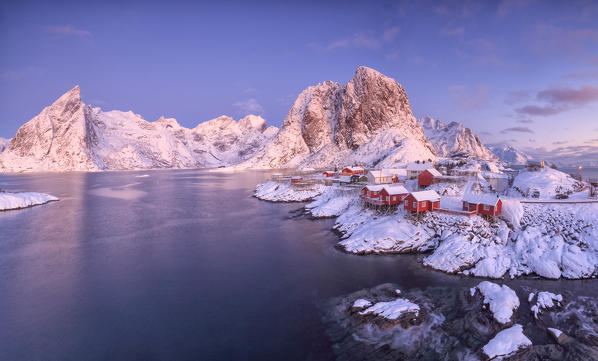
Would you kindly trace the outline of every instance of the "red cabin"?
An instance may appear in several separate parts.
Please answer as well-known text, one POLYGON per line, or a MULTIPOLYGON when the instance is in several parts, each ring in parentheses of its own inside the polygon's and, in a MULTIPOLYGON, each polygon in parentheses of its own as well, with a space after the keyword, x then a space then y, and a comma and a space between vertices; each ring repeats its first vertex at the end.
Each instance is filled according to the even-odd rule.
POLYGON ((374 185, 369 185, 362 188, 362 192, 361 196, 364 198, 371 198, 375 199, 379 198, 380 192, 383 188, 382 186, 374 185))
POLYGON ((497 194, 488 194, 467 194, 463 196, 463 210, 470 211, 474 211, 479 214, 483 214, 491 216, 495 216, 501 214, 502 208, 502 201, 497 194))
POLYGON ((386 205, 395 205, 400 204, 403 200, 409 193, 405 187, 401 186, 384 186, 382 190, 380 191, 379 196, 381 201, 386 205))
POLYGON ((337 174, 333 171, 325 171, 321 174, 325 177, 332 177, 336 175, 337 174))
POLYGON ((436 192, 432 190, 427 191, 413 192, 408 195, 405 199, 404 204, 405 209, 414 212, 433 211, 440 207, 440 196, 436 192))
POLYGON ((429 168, 420 173, 418 177, 418 183, 420 187, 425 187, 433 184, 436 183, 435 180, 436 177, 441 177, 442 175, 439 171, 433 168, 429 168))
POLYGON ((299 183, 302 179, 302 177, 300 176, 294 176, 292 177, 291 178, 291 183, 299 183))
POLYGON ((364 172, 364 168, 360 167, 347 167, 343 169, 342 170, 342 175, 347 175, 351 176, 352 175, 363 174, 364 172))

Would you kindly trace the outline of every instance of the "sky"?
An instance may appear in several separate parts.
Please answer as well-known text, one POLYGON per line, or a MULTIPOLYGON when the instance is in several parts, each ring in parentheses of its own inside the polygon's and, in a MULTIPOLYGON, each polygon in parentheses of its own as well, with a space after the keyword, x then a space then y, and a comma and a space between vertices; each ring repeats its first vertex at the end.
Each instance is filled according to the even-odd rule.
POLYGON ((415 117, 431 116, 445 122, 458 121, 473 129, 486 144, 511 144, 539 158, 550 158, 564 163, 598 160, 598 1, 444 1, 292 2, 186 2, 149 0, 128 2, 4 1, 0 8, 0 137, 11 138, 18 128, 75 85, 80 86, 84 103, 107 110, 132 110, 151 122, 163 115, 176 118, 182 126, 190 127, 224 114, 238 119, 249 113, 262 115, 269 124, 280 126, 296 97, 304 88, 330 79, 345 84, 363 64, 397 80, 406 89, 415 117))

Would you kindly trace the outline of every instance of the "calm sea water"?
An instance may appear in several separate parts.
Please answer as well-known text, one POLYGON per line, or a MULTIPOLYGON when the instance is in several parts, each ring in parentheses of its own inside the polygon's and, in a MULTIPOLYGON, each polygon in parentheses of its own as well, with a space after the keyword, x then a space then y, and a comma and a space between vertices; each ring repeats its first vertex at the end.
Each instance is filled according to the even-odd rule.
MULTIPOLYGON (((358 256, 341 253, 333 247, 339 237, 330 230, 334 220, 311 220, 300 215, 301 203, 285 204, 264 202, 251 197, 254 186, 268 177, 265 173, 220 174, 203 171, 153 171, 148 172, 73 173, 65 174, 0 175, 0 188, 15 191, 41 191, 59 196, 61 201, 18 211, 0 212, 0 360, 288 360, 325 360, 335 358, 322 321, 321 305, 331 298, 387 282, 394 282, 402 288, 437 286, 464 288, 477 284, 481 280, 448 275, 422 267, 415 256, 358 256)), ((523 304, 517 318, 530 319, 524 286, 597 296, 597 281, 543 281, 527 279, 506 282, 520 295, 523 304)))
POLYGON ((582 179, 586 180, 590 178, 598 178, 598 167, 583 167, 580 171, 576 168, 564 168, 566 167, 558 169, 562 171, 569 174, 580 174, 582 177, 582 179))

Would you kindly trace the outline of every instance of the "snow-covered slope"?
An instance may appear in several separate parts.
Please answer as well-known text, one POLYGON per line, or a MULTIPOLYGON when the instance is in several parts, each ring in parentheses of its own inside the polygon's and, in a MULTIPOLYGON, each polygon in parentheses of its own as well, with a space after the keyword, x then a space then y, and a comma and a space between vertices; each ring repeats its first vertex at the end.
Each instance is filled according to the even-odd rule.
POLYGON ((133 112, 112 111, 104 112, 99 108, 93 108, 82 103, 78 86, 61 96, 58 100, 20 128, 0 157, 0 171, 66 171, 79 170, 83 171, 152 168, 179 168, 229 166, 249 158, 273 137, 277 129, 273 127, 267 127, 265 120, 258 116, 250 115, 237 122, 229 117, 223 116, 198 125, 192 129, 183 128, 175 119, 162 117, 154 122, 148 122, 133 112))
POLYGON ((510 164, 519 165, 523 165, 527 164, 530 159, 533 159, 529 155, 523 152, 512 146, 502 145, 504 146, 495 146, 491 148, 492 152, 502 161, 510 164))
POLYGON ((4 138, 0 137, 0 154, 5 149, 9 141, 9 139, 4 138))
POLYGON ((437 156, 440 157, 449 157, 474 158, 493 161, 498 159, 481 141, 473 132, 470 128, 465 128, 462 123, 454 122, 449 123, 448 125, 439 120, 428 117, 420 118, 420 124, 423 129, 428 140, 432 145, 437 156))
POLYGON ((278 168, 309 167, 318 168, 359 163, 386 166, 418 160, 436 159, 432 149, 411 110, 407 96, 402 86, 393 79, 389 78, 374 70, 366 67, 360 67, 353 78, 344 86, 336 82, 328 81, 309 87, 301 93, 288 113, 280 130, 273 140, 248 161, 240 164, 238 168, 278 168))

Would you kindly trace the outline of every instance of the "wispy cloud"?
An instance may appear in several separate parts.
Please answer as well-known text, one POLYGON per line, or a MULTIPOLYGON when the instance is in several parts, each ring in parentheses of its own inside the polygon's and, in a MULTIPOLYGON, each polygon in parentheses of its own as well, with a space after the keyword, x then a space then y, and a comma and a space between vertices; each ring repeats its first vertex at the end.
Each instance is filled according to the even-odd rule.
POLYGON ((543 147, 531 148, 524 148, 523 150, 537 159, 542 159, 547 160, 563 166, 585 164, 598 164, 598 146, 592 145, 573 145, 569 146, 565 146, 559 147, 549 150, 543 147))
POLYGON ((510 105, 525 102, 531 100, 532 96, 532 90, 523 89, 522 90, 512 91, 508 93, 504 101, 505 104, 509 104, 510 105))
POLYGON ((89 30, 80 29, 70 25, 53 25, 51 26, 46 26, 44 29, 45 32, 49 34, 60 35, 65 36, 69 36, 89 37, 93 35, 89 30))
MULTIPOLYGON (((384 45, 393 42, 400 33, 400 26, 393 26, 387 28, 381 32, 370 31, 358 32, 346 37, 338 39, 323 47, 326 50, 332 50, 344 48, 355 48, 378 49, 384 45)), ((322 47, 314 44, 313 47, 320 48, 322 47)))
POLYGON ((39 70, 36 67, 30 66, 27 67, 18 69, 10 70, 0 71, 0 79, 12 80, 16 80, 21 79, 26 76, 30 74, 39 70))
POLYGON ((264 110, 263 106, 254 98, 249 99, 241 100, 237 102, 233 103, 233 106, 239 110, 242 115, 253 114, 259 115, 263 114, 264 110))
POLYGON ((568 141, 555 141, 551 143, 554 145, 562 145, 568 143, 568 141))
POLYGON ((529 133, 533 134, 534 132, 534 131, 527 127, 509 127, 511 128, 506 128, 502 130, 501 131, 502 134, 505 134, 513 132, 522 133, 529 133))
POLYGON ((453 38, 463 39, 465 34, 465 28, 462 26, 447 26, 443 28, 442 28, 440 32, 442 36, 443 35, 449 37, 455 37, 453 38))
POLYGON ((579 107, 594 102, 598 102, 598 88, 591 85, 584 85, 578 89, 567 87, 553 87, 541 91, 536 94, 536 100, 546 103, 542 105, 531 104, 515 109, 518 113, 522 114, 542 116, 548 116, 558 114, 567 111, 574 107, 579 107))
POLYGON ((537 1, 534 0, 503 0, 498 4, 497 8, 497 12, 496 16, 499 18, 504 18, 505 16, 518 9, 521 9, 530 5, 537 1))
POLYGON ((531 124, 535 122, 531 119, 521 119, 517 120, 518 123, 527 124, 531 124))
POLYGON ((475 109, 484 107, 488 102, 488 96, 490 91, 490 87, 484 85, 480 85, 473 87, 466 85, 453 85, 448 88, 448 92, 455 100, 458 104, 465 108, 470 109, 475 109))

